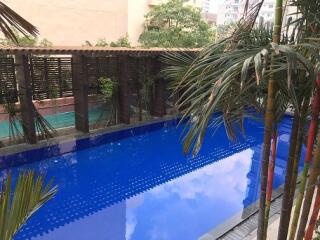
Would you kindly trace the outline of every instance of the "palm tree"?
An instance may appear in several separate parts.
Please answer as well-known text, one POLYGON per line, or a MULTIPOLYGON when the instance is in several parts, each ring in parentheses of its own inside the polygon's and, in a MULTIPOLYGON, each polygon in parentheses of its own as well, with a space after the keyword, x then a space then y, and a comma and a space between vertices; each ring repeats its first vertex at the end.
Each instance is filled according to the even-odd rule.
POLYGON ((20 173, 20 174, 15 184, 15 188, 12 192, 12 178, 10 174, 3 181, 0 190, 0 240, 11 240, 13 237, 23 225, 32 215, 35 212, 44 204, 52 198, 53 198, 57 191, 57 187, 52 187, 52 180, 47 185, 43 184, 45 180, 43 175, 37 176, 31 171, 20 173))
MULTIPOLYGON (((301 113, 304 105, 308 106, 308 98, 311 94, 315 80, 314 58, 318 55, 319 45, 312 43, 305 44, 294 40, 287 44, 279 45, 282 15, 282 1, 277 1, 276 23, 272 45, 270 38, 261 38, 262 34, 255 35, 255 30, 250 27, 246 18, 242 19, 237 29, 232 36, 217 43, 206 47, 197 58, 192 60, 184 55, 168 55, 167 63, 176 64, 165 70, 169 77, 177 79, 176 86, 177 91, 184 90, 178 102, 178 107, 184 110, 183 119, 189 118, 190 129, 184 139, 184 152, 192 148, 195 155, 201 146, 207 127, 217 127, 224 125, 229 139, 236 139, 238 129, 242 129, 244 118, 257 117, 256 111, 252 111, 253 108, 265 114, 266 123, 264 149, 264 155, 261 184, 260 211, 258 239, 265 239, 267 226, 266 221, 266 192, 271 138, 271 134, 274 128, 284 115, 288 105, 292 105, 296 116, 292 128, 291 143, 285 192, 287 200, 291 201, 292 183, 295 176, 296 159, 298 159, 301 135, 301 131, 305 116, 301 113), (217 111, 222 115, 213 119, 212 114, 217 111), (268 95, 264 94, 268 91, 268 95)), ((283 219, 290 220, 288 216, 291 209, 282 212, 283 219)), ((280 236, 281 240, 287 235, 287 229, 283 228, 284 232, 280 236)), ((250 20, 255 21, 251 14, 250 20)))
POLYGON ((272 135, 271 154, 271 160, 269 163, 268 178, 267 183, 266 198, 265 217, 265 230, 264 228, 265 233, 263 234, 267 235, 267 228, 269 219, 269 215, 270 211, 273 188, 274 173, 276 156, 277 142, 277 131, 275 126, 272 135))
POLYGON ((15 42, 15 43, 19 43, 18 42, 15 31, 16 30, 26 36, 30 35, 35 37, 38 35, 38 31, 36 27, 23 18, 2 2, 0 0, 0 28, 5 37, 15 42))
MULTIPOLYGON (((1 183, 0 190, 0 240, 11 240, 13 237, 23 225, 40 207, 52 198, 53 198, 57 191, 57 187, 52 187, 52 179, 48 184, 44 185, 45 179, 43 175, 36 176, 33 171, 29 171, 20 173, 12 190, 12 178, 10 172, 1 183)), ((13 41, 18 44, 17 39, 15 34, 15 30, 20 32, 25 35, 29 35, 36 36, 38 32, 35 27, 12 10, 2 2, 0 2, 0 28, 5 37, 13 41)), ((14 122, 11 131, 13 135, 19 133, 19 129, 16 125, 16 111, 15 107, 11 102, 5 105, 12 118, 10 122, 14 122)), ((38 120, 37 127, 42 130, 44 122, 38 120)))
MULTIPOLYGON (((315 141, 315 137, 317 132, 319 112, 320 108, 320 75, 318 75, 318 79, 315 85, 314 96, 312 102, 312 109, 311 120, 309 128, 307 144, 307 150, 304 159, 304 165, 303 170, 301 176, 301 182, 300 184, 294 212, 290 232, 289 239, 292 240, 295 238, 297 226, 299 219, 306 186, 309 169, 313 155, 313 146, 315 141)), ((304 34, 307 40, 311 41, 319 36, 319 20, 320 14, 319 10, 320 6, 320 1, 318 0, 313 1, 299 0, 292 0, 290 4, 297 8, 298 17, 295 28, 299 29, 302 34, 304 34)), ((305 218, 308 218, 308 215, 304 215, 305 218)), ((311 51, 319 51, 314 49, 311 51)), ((306 220, 302 220, 305 222, 306 220)))
POLYGON ((309 223, 305 236, 305 240, 311 240, 316 226, 318 215, 319 217, 320 207, 320 176, 318 179, 317 187, 317 191, 314 204, 313 205, 313 209, 309 223))
POLYGON ((303 239, 303 238, 305 234, 305 230, 307 223, 314 193, 315 188, 317 180, 320 174, 320 140, 319 142, 320 137, 320 133, 319 131, 317 138, 318 141, 316 150, 315 151, 315 155, 313 163, 310 168, 310 174, 306 188, 305 198, 304 199, 302 211, 299 225, 297 233, 297 239, 303 239))
POLYGON ((311 111, 311 119, 309 128, 308 133, 307 145, 305 157, 304 162, 304 167, 301 176, 301 180, 298 195, 296 201, 295 208, 290 231, 289 239, 293 240, 295 237, 297 225, 300 216, 300 212, 304 194, 307 178, 309 167, 313 154, 313 147, 315 140, 318 125, 318 121, 320 108, 320 76, 318 76, 316 84, 316 90, 313 98, 311 111))

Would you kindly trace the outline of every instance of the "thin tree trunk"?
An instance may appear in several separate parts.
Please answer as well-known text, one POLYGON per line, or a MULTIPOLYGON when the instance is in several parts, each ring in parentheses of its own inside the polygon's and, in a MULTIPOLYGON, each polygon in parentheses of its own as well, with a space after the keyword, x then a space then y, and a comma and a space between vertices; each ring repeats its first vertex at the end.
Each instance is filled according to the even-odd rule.
POLYGON ((275 80, 271 79, 270 78, 268 86, 268 94, 267 107, 265 115, 265 122, 264 139, 263 158, 262 162, 261 181, 260 195, 259 208, 259 213, 257 239, 260 240, 265 240, 264 234, 266 230, 265 221, 265 214, 266 192, 268 177, 268 171, 269 159, 271 144, 271 140, 273 124, 274 114, 274 109, 275 87, 275 80))
POLYGON ((278 240, 286 240, 287 238, 289 222, 290 222, 290 216, 292 204, 290 204, 291 188, 291 184, 293 173, 294 162, 296 149, 298 140, 298 134, 300 126, 300 114, 299 114, 296 109, 295 112, 292 126, 291 133, 289 149, 287 165, 286 169, 286 173, 283 196, 281 212, 279 228, 278 233, 278 240))
POLYGON ((271 160, 269 164, 268 181, 267 185, 266 202, 265 224, 265 231, 264 236, 265 234, 265 239, 267 238, 267 234, 269 215, 271 202, 273 186, 274 175, 275 163, 276 159, 277 143, 277 132, 276 127, 275 127, 272 134, 271 157, 271 160))
POLYGON ((305 198, 304 199, 303 206, 301 214, 299 226, 297 234, 297 240, 303 239, 305 232, 306 225, 308 220, 310 210, 313 198, 313 196, 317 179, 320 173, 320 133, 318 133, 317 140, 318 140, 313 163, 311 166, 310 170, 310 174, 306 190, 305 198))
MULTIPOLYGON (((292 208, 292 206, 295 192, 297 183, 298 171, 302 148, 303 144, 304 132, 304 128, 306 123, 307 117, 307 113, 310 101, 310 99, 309 98, 305 98, 303 102, 303 105, 301 110, 300 121, 300 126, 298 134, 298 138, 295 153, 294 165, 293 170, 293 174, 291 183, 290 198, 290 202, 292 208)), ((290 217, 291 215, 291 210, 290 212, 290 217)))
POLYGON ((313 99, 312 106, 312 116, 308 132, 307 148, 306 151, 303 170, 301 176, 301 180, 298 194, 296 200, 294 213, 291 225, 289 240, 294 240, 296 233, 298 221, 300 216, 301 208, 303 200, 305 188, 307 180, 308 171, 313 154, 313 146, 314 144, 318 126, 318 120, 320 108, 320 74, 318 77, 316 87, 316 91, 313 99))
MULTIPOLYGON (((271 139, 274 117, 274 103, 276 88, 275 76, 271 74, 268 84, 268 88, 267 105, 265 115, 264 143, 262 164, 261 179, 260 197, 259 206, 259 216, 258 223, 257 240, 265 240, 264 234, 266 231, 267 226, 265 226, 265 214, 266 192, 268 175, 269 155, 270 155, 271 139)), ((273 36, 273 43, 279 44, 281 35, 282 17, 283 13, 282 10, 283 0, 276 0, 275 16, 273 36)))
POLYGON ((320 209, 320 178, 318 178, 317 191, 316 197, 315 200, 313 207, 312 215, 311 216, 308 227, 306 232, 305 239, 306 240, 311 240, 314 232, 315 230, 316 223, 319 215, 320 209))

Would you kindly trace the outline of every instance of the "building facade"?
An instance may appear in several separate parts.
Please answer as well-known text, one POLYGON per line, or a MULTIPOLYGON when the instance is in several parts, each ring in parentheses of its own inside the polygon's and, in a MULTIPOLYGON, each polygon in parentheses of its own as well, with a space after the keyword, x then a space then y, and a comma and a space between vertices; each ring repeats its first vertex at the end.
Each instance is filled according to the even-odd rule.
MULTIPOLYGON (((38 0, 4 0, 3 2, 13 9, 37 27, 40 33, 39 39, 46 38, 55 45, 62 46, 78 46, 83 44, 87 41, 94 43, 99 39, 104 38, 108 42, 115 41, 122 37, 128 36, 132 46, 139 45, 138 40, 140 35, 144 29, 144 16, 153 7, 166 1, 166 0, 79 0, 56 0, 52 1, 38 0)), ((189 0, 187 4, 202 8, 203 5, 207 12, 209 0, 189 0)))
MULTIPOLYGON (((217 22, 218 25, 225 25, 237 22, 243 15, 244 11, 245 4, 245 0, 224 0, 222 4, 220 5, 218 13, 217 22)), ((265 0, 263 5, 258 16, 263 18, 265 23, 266 22, 273 22, 274 15, 275 1, 276 0, 265 0)), ((255 1, 250 1, 250 4, 253 5, 259 2, 259 0, 253 0, 255 1)))

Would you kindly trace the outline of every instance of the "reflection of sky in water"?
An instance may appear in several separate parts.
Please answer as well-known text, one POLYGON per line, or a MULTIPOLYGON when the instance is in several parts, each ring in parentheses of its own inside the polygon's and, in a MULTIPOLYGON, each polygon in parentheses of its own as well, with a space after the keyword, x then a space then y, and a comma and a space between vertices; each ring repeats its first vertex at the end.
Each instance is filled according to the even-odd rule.
MULTIPOLYGON (((213 137, 208 133, 205 143, 199 155, 194 158, 184 156, 181 151, 181 129, 167 126, 162 129, 109 144, 87 149, 39 162, 23 166, 13 170, 32 168, 38 171, 46 171, 49 177, 54 176, 60 190, 55 199, 35 214, 15 239, 26 239, 49 240, 53 239, 82 240, 92 239, 99 240, 136 240, 151 239, 160 240, 183 239, 196 239, 234 215, 242 211, 244 207, 257 200, 258 193, 261 157, 262 127, 258 123, 247 122, 247 140, 232 144, 228 142, 222 129, 213 137)), ((276 171, 275 186, 279 186, 284 180, 285 157, 287 149, 288 121, 283 123, 280 133, 279 150, 276 171)))
MULTIPOLYGON (((250 168, 252 154, 252 150, 249 149, 225 159, 224 161, 213 164, 153 189, 138 197, 143 199, 143 203, 137 206, 131 206, 132 199, 127 200, 127 224, 129 232, 134 225, 135 232, 131 236, 135 239, 181 239, 181 236, 186 235, 185 239, 195 239, 211 229, 211 228, 242 208, 242 201, 245 196, 247 181, 246 174, 250 168)), ((134 197, 132 201, 136 201, 134 197)))

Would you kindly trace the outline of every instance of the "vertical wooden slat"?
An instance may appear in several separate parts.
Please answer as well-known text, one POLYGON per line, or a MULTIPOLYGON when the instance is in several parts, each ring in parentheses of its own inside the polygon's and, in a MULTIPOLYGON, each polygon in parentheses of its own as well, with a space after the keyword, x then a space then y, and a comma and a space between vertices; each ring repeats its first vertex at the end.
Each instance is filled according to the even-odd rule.
POLYGON ((166 114, 165 103, 165 81, 159 74, 161 70, 161 62, 156 58, 155 57, 152 61, 152 74, 154 78, 154 94, 152 98, 152 109, 151 113, 155 116, 160 117, 164 116, 166 114))
POLYGON ((35 122, 34 115, 34 110, 32 100, 32 88, 30 74, 30 70, 28 60, 28 56, 24 55, 15 55, 16 63, 16 76, 18 84, 19 92, 19 96, 21 111, 22 124, 24 135, 26 139, 29 143, 34 144, 37 142, 36 137, 35 122))
POLYGON ((47 58, 43 58, 43 64, 44 78, 43 80, 45 81, 46 91, 45 90, 46 94, 46 98, 49 99, 50 99, 50 94, 51 96, 50 89, 51 91, 50 86, 50 85, 48 77, 48 67, 47 58))
POLYGON ((86 57, 81 55, 73 55, 72 64, 72 72, 73 76, 72 79, 74 99, 75 109, 75 128, 78 130, 86 133, 89 132, 89 128, 88 107, 88 79, 86 57))
POLYGON ((62 59, 58 58, 58 77, 59 91, 59 95, 61 99, 63 96, 63 90, 62 81, 61 66, 61 60, 62 59))
POLYGON ((17 88, 15 70, 14 61, 13 57, 4 56, 0 56, 0 67, 1 71, 0 78, 0 104, 2 104, 8 102, 12 103, 18 101, 17 88))
POLYGON ((128 56, 124 55, 120 55, 118 59, 119 59, 119 65, 118 63, 119 69, 119 118, 121 123, 130 124, 129 93, 129 88, 128 81, 130 77, 129 72, 130 72, 129 65, 129 60, 128 56))

